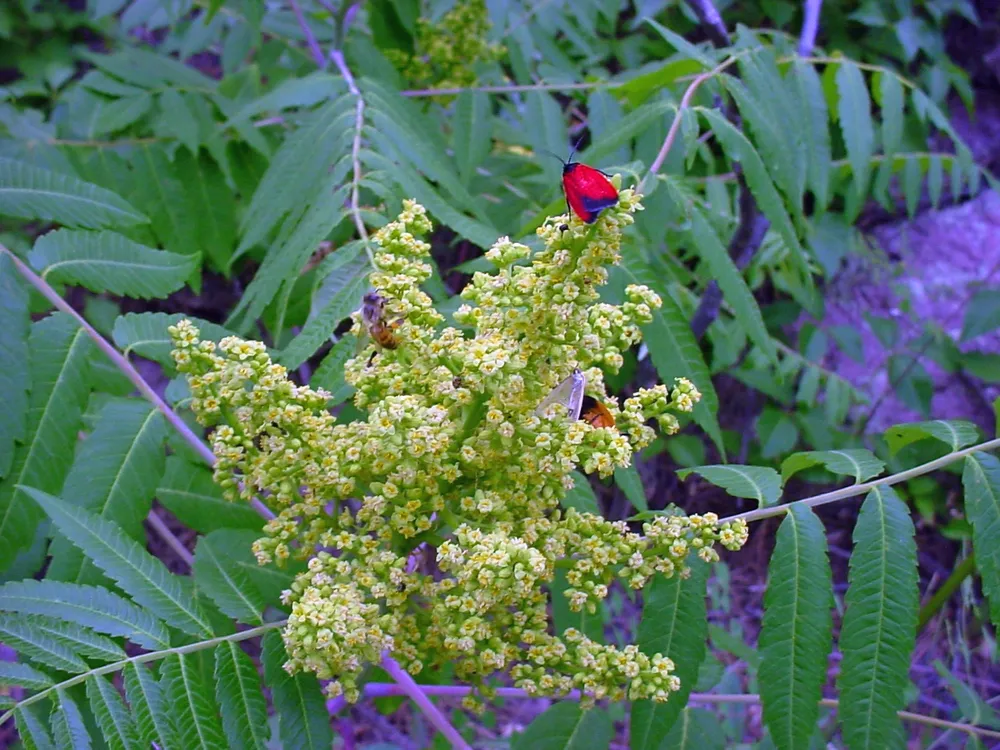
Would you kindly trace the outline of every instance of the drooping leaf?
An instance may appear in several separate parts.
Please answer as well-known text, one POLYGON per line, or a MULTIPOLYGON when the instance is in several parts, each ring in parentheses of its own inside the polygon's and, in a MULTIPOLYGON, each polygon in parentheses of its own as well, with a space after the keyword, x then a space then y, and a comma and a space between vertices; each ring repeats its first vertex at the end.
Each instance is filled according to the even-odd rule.
POLYGON ((70 506, 60 499, 36 490, 28 489, 28 493, 45 511, 59 530, 139 604, 179 629, 194 636, 211 636, 212 626, 193 595, 190 580, 170 573, 162 562, 125 534, 118 525, 81 508, 70 506))
POLYGON ((226 183, 225 176, 213 160, 204 152, 196 156, 182 150, 175 157, 176 170, 184 181, 188 198, 197 207, 189 215, 196 225, 196 232, 201 252, 219 272, 228 269, 235 246, 237 233, 236 197, 226 183))
POLYGON ((15 685, 30 690, 39 690, 47 688, 55 684, 51 677, 29 665, 15 662, 0 661, 0 685, 15 685))
POLYGON ((178 139, 192 153, 197 153, 199 145, 199 131, 198 124, 185 99, 184 94, 171 87, 159 94, 157 101, 158 115, 156 119, 155 129, 158 134, 178 139))
POLYGON ((25 706, 17 706, 14 710, 14 716, 19 737, 27 750, 57 750, 49 733, 45 720, 41 715, 41 707, 37 703, 25 706))
POLYGON ((693 208, 690 215, 690 236, 695 247, 708 268, 712 278, 717 281, 726 301, 732 306, 737 319, 750 338, 773 364, 778 365, 777 355, 772 338, 769 334, 758 305, 738 268, 735 264, 713 228, 699 209, 693 208))
POLYGON ((639 701, 633 705, 630 722, 631 747, 635 750, 659 750, 662 739, 675 724, 692 691, 707 648, 707 620, 705 595, 709 566, 692 556, 691 561, 691 575, 685 580, 676 574, 668 579, 658 575, 647 586, 644 598, 644 606, 636 641, 640 649, 648 655, 659 653, 673 660, 675 664, 675 674, 681 681, 680 690, 665 703, 639 701))
POLYGON ((600 507, 596 496, 588 478, 580 472, 572 472, 571 475, 574 480, 574 487, 567 492, 561 501, 561 505, 568 509, 572 508, 582 513, 600 514, 600 507))
POLYGON ((1000 289, 993 287, 976 290, 966 307, 960 341, 965 342, 992 331, 1000 327, 1000 289))
POLYGON ((54 743, 61 748, 70 748, 74 750, 88 750, 92 747, 91 740, 81 709, 68 690, 61 688, 56 689, 57 705, 52 718, 54 743))
POLYGON ((336 184, 346 175, 348 162, 344 160, 334 171, 312 199, 311 204, 301 215, 294 213, 287 218, 279 235, 275 240, 256 275, 227 321, 227 325, 238 325, 245 328, 251 322, 257 319, 278 294, 282 287, 295 281, 311 256, 330 233, 343 219, 343 204, 348 194, 347 186, 335 190, 336 184))
POLYGON ((144 665, 131 662, 123 668, 125 692, 129 705, 135 717, 136 730, 145 747, 155 743, 166 750, 173 750, 180 747, 168 718, 168 711, 165 703, 161 686, 151 672, 144 665))
POLYGON ((328 404, 330 408, 347 400, 354 393, 354 387, 347 384, 344 377, 344 366, 349 359, 356 355, 356 338, 352 336, 345 336, 336 342, 317 367, 310 381, 310 387, 327 390, 331 394, 331 398, 328 404))
POLYGON ((809 451, 794 453, 782 462, 782 478, 785 482, 797 472, 815 465, 822 465, 830 472, 854 477, 856 482, 863 482, 882 473, 886 465, 867 449, 839 449, 824 451, 809 451))
POLYGON ((28 341, 30 330, 28 295, 25 285, 10 256, 5 252, 0 251, 0 361, 4 362, 0 370, 0 388, 4 401, 4 418, 0 420, 0 479, 6 476, 12 465, 16 441, 22 441, 26 436, 26 425, 29 406, 28 390, 31 384, 28 341))
POLYGON ((783 480, 774 469, 768 467, 729 464, 723 465, 696 466, 677 471, 678 477, 683 480, 693 472, 698 474, 711 483, 721 487, 734 496, 758 500, 758 507, 766 507, 774 504, 780 496, 783 480))
POLYGON ((112 750, 130 750, 143 747, 133 717, 128 711, 119 693, 108 680, 100 676, 91 676, 86 682, 86 689, 91 709, 96 717, 104 739, 112 750))
POLYGON ((865 79, 859 68, 853 62, 845 61, 840 64, 836 74, 836 83, 838 94, 838 120, 846 147, 854 178, 855 194, 862 195, 867 191, 870 171, 870 161, 874 151, 875 136, 871 113, 871 103, 865 79))
POLYGON ((63 173, 59 173, 35 167, 24 162, 0 157, 0 214, 27 219, 47 220, 70 226, 97 229, 106 227, 129 226, 149 222, 147 218, 117 194, 63 173))
MULTIPOLYGON (((706 109, 701 111, 715 135, 732 160, 738 161, 742 168, 745 179, 761 211, 771 223, 790 252, 790 257, 800 270, 807 272, 804 253, 790 217, 778 192, 769 176, 762 160, 746 137, 717 111, 710 109, 706 109)), ((814 180, 825 179, 828 183, 828 177, 820 173, 814 180)))
POLYGON ((279 606, 280 593, 289 588, 294 578, 304 567, 302 563, 295 561, 287 561, 283 567, 279 568, 273 563, 263 566, 258 563, 252 551, 253 544, 260 536, 260 531, 230 528, 212 532, 213 546, 225 550, 227 567, 231 570, 238 571, 237 577, 248 582, 259 592, 265 603, 272 606, 279 606))
POLYGON ((457 97, 453 129, 452 145, 460 178, 464 185, 468 186, 476 169, 485 159, 492 145, 490 137, 491 123, 491 100, 485 92, 466 92, 457 97))
POLYGON ((44 580, 29 580, 9 582, 0 586, 0 610, 58 618, 113 636, 123 636, 140 646, 152 650, 169 648, 169 635, 164 625, 145 610, 122 597, 103 588, 44 580))
POLYGON ((257 669, 252 659, 235 642, 227 641, 217 646, 215 652, 215 671, 216 695, 221 711, 223 726, 230 747, 265 749, 270 737, 266 701, 263 694, 257 669))
POLYGON ((616 468, 614 472, 614 478, 615 482, 625 495, 634 508, 638 511, 643 511, 648 510, 648 504, 645 492, 640 475, 633 464, 625 468, 616 468))
POLYGON ((200 533, 207 534, 218 529, 231 528, 245 529, 260 532, 264 522, 263 518, 246 505, 225 500, 222 495, 221 490, 212 478, 212 471, 205 466, 190 463, 175 454, 166 459, 166 469, 155 494, 162 505, 172 512, 182 523, 200 533))
POLYGON ((167 249, 177 254, 188 255, 199 247, 198 225, 190 218, 196 211, 205 210, 189 198, 188 187, 177 174, 175 164, 169 159, 165 147, 144 144, 137 147, 131 162, 133 170, 133 186, 130 196, 150 219, 151 227, 160 243, 167 249))
MULTIPOLYGON (((721 451, 723 447, 721 431, 717 416, 719 405, 718 397, 711 379, 711 375, 684 313, 670 295, 661 293, 662 307, 652 312, 652 322, 642 328, 644 342, 648 348, 650 357, 662 382, 671 383, 678 377, 688 377, 702 394, 702 399, 695 406, 692 417, 709 436, 721 451)), ((652 273, 640 258, 630 254, 623 269, 636 283, 644 283, 655 290, 658 285, 652 283, 652 273)))
POLYGON ((278 734, 283 748, 290 750, 306 749, 311 750, 328 750, 333 740, 333 735, 320 686, 314 675, 305 673, 290 675, 282 668, 287 658, 281 636, 276 631, 269 631, 262 639, 264 675, 266 683, 272 691, 272 700, 278 719, 278 734))
POLYGON ((110 231, 58 230, 40 236, 28 258, 29 262, 49 283, 63 283, 83 286, 94 292, 109 292, 123 296, 144 299, 165 297, 182 287, 199 264, 199 254, 184 255, 151 248, 132 241, 120 234, 110 231))
POLYGON ((989 601, 990 612, 993 625, 1000 628, 1000 461, 993 455, 983 452, 976 452, 965 459, 962 479, 965 496, 966 513, 973 530, 973 542, 976 564, 981 576, 983 590, 989 601))
POLYGON ((302 330, 281 353, 279 362, 290 369, 296 369, 328 339, 338 323, 359 307, 361 299, 368 286, 367 272, 371 269, 367 256, 362 252, 352 261, 338 268, 325 279, 314 294, 313 308, 302 330))
POLYGON ((196 585, 214 601, 221 611, 240 622, 251 624, 263 624, 263 611, 267 603, 248 577, 231 559, 223 542, 230 538, 226 531, 219 531, 208 535, 200 539, 196 548, 194 562, 192 568, 196 585))
POLYGON ((161 685, 163 697, 169 707, 169 717, 176 730, 182 747, 210 750, 227 746, 225 740, 220 720, 210 699, 213 693, 196 666, 195 659, 189 656, 178 655, 165 658, 161 671, 161 685))
POLYGON ((555 577, 550 586, 551 607, 554 632, 562 636, 568 628, 575 628, 592 640, 598 643, 605 643, 604 628, 607 617, 607 609, 599 605, 594 613, 589 612, 585 606, 579 611, 573 611, 570 607, 569 600, 565 594, 570 587, 564 570, 557 569, 555 577))
POLYGON ((930 420, 932 421, 910 423, 895 425, 886 430, 885 435, 891 454, 895 455, 900 449, 914 442, 929 438, 934 438, 948 445, 951 451, 956 451, 974 443, 980 438, 979 430, 973 423, 962 420, 930 420))
POLYGON ((704 750, 708 748, 725 747, 724 729, 715 714, 704 709, 686 708, 681 713, 680 720, 676 722, 660 746, 661 750, 704 750))
POLYGON ((173 347, 167 328, 181 320, 188 319, 199 329, 202 340, 220 341, 224 337, 236 334, 216 324, 179 313, 171 314, 156 312, 144 313, 128 313, 116 319, 112 333, 112 337, 116 345, 126 354, 133 353, 172 368, 173 362, 170 353, 173 347))
POLYGON ((903 748, 906 738, 896 712, 905 706, 910 660, 915 641, 919 601, 917 559, 913 525, 907 507, 890 487, 880 486, 870 491, 860 511, 854 533, 854 548, 850 562, 849 586, 845 598, 846 609, 840 636, 840 649, 843 655, 838 685, 842 705, 852 708, 838 712, 845 743, 850 747, 903 748))
POLYGON ((324 182, 327 170, 347 153, 353 141, 354 111, 352 96, 342 96, 329 102, 309 115, 297 130, 287 137, 272 159, 265 174, 256 190, 240 227, 241 241, 235 255, 237 257, 262 240, 293 209, 310 206, 317 197, 317 187, 324 182))
POLYGON ((20 549, 32 542, 36 525, 43 515, 35 504, 16 486, 25 485, 51 492, 58 492, 71 462, 83 411, 89 394, 89 368, 94 345, 72 318, 64 313, 56 313, 33 324, 29 339, 31 386, 24 442, 17 447, 8 476, 0 484, 0 569, 6 569, 20 549))
POLYGON ((778 750, 793 750, 807 746, 816 727, 822 686, 826 681, 827 659, 831 646, 833 593, 831 572, 827 558, 825 533, 821 522, 809 508, 801 505, 792 505, 778 531, 776 545, 769 567, 764 616, 759 641, 760 658, 759 681, 764 723, 778 750))
POLYGON ((808 122, 806 129, 807 183, 820 209, 825 209, 829 202, 831 150, 829 124, 829 115, 820 77, 811 63, 796 59, 792 75, 799 88, 799 96, 807 105, 806 115, 808 122))
MULTIPOLYGON (((164 466, 163 442, 166 436, 166 424, 161 414, 144 401, 132 400, 111 400, 104 406, 89 437, 83 444, 66 479, 66 499, 74 505, 87 509, 118 524, 133 539, 144 541, 145 535, 142 522, 151 508, 152 498, 164 466)), ((48 578, 83 583, 98 583, 80 551, 63 538, 53 542, 51 553, 53 558, 47 573, 48 578)))
POLYGON ((613 725, 610 717, 604 709, 597 707, 583 711, 577 701, 564 701, 555 704, 536 717, 526 729, 512 744, 512 750, 598 750, 608 747, 613 736, 613 725))

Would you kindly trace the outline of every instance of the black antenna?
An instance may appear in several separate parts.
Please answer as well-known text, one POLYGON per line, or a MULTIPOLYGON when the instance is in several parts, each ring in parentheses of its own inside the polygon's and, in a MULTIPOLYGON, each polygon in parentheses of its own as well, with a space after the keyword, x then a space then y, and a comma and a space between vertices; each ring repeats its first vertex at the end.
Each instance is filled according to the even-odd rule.
POLYGON ((585 136, 581 135, 572 148, 568 159, 563 163, 568 164, 573 163, 572 160, 584 137, 585 136))
POLYGON ((539 146, 538 150, 543 152, 555 158, 565 165, 568 162, 560 156, 549 150, 539 146))

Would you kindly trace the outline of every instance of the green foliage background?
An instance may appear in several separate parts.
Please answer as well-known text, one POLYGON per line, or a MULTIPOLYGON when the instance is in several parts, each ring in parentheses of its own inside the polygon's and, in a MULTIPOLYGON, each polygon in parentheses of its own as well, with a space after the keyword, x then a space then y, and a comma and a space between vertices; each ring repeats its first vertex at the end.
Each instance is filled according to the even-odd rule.
MULTIPOLYGON (((705 682, 706 640, 750 663, 767 733, 758 747, 804 748, 835 735, 848 748, 902 747, 907 736, 897 712, 914 704, 908 673, 920 612, 912 510, 889 485, 962 460, 965 524, 986 598, 980 621, 1000 625, 1000 465, 972 423, 954 420, 901 425, 866 441, 857 425, 867 396, 816 363, 823 351, 808 335, 790 336, 782 324, 803 315, 823 319, 823 285, 865 241, 853 224, 871 200, 908 213, 972 195, 993 178, 977 166, 941 108, 952 90, 972 106, 969 81, 944 53, 940 27, 951 14, 976 17, 968 3, 847 3, 823 8, 821 47, 797 52, 800 3, 771 2, 754 9, 719 6, 733 34, 727 47, 713 46, 688 4, 612 0, 489 2, 457 18, 446 1, 378 0, 357 7, 314 3, 265 5, 255 0, 97 0, 79 12, 25 1, 0 8, 1 64, 19 72, 0 92, 0 240, 0 394, 0 639, 18 652, 18 662, 0 662, 0 683, 23 689, 0 698, 26 747, 331 747, 333 732, 316 679, 283 672, 280 594, 296 571, 257 567, 248 549, 263 522, 253 509, 225 504, 191 435, 186 388, 173 370, 166 327, 187 315, 214 341, 232 333, 264 340, 276 360, 332 393, 343 421, 355 416, 341 370, 355 343, 336 334, 366 288, 368 236, 413 196, 433 215, 438 273, 426 287, 446 316, 457 307, 455 275, 484 268, 480 254, 503 234, 537 248, 534 227, 563 208, 556 155, 585 134, 580 160, 643 183, 645 211, 639 215, 606 296, 617 303, 628 282, 651 285, 665 302, 614 385, 623 390, 652 370, 664 382, 687 375, 704 395, 684 436, 656 445, 681 469, 750 502, 750 521, 788 512, 776 532, 758 644, 730 643, 707 622, 704 595, 711 570, 700 566, 688 580, 655 581, 644 593, 637 643, 673 657, 686 691, 727 693, 725 681, 705 682), (841 626, 834 634, 832 580, 823 524, 811 506, 862 494, 841 626), (766 400, 745 465, 729 463, 741 450, 741 435, 722 427, 716 377, 726 374, 766 400), (177 540, 153 511, 154 499, 197 537, 194 548, 150 553, 146 532, 177 540), (832 474, 853 484, 791 507, 778 504, 791 477, 828 483, 832 474), (844 657, 835 683, 842 707, 831 726, 821 699, 834 638, 844 657), (106 350, 112 347, 166 383, 141 392, 106 350), (103 350, 73 316, 39 293, 45 286, 66 298, 105 341, 103 350), (746 200, 761 229, 756 252, 732 243, 747 220, 746 200), (707 297, 720 295, 719 314, 698 332, 691 325, 707 297), (461 35, 477 41, 459 59, 445 51, 461 35), (931 134, 945 136, 947 150, 928 150, 931 134)), ((678 699, 665 706, 631 705, 630 747, 646 749, 743 742, 742 733, 678 699)), ((622 708, 559 703, 537 718, 511 747, 607 747, 622 708)), ((637 470, 614 476, 631 514, 662 511, 667 499, 647 495, 637 470)), ((1000 729, 993 706, 955 682, 960 718, 1000 729)), ((991 297, 970 306, 966 337, 1000 326, 991 297)), ((581 483, 572 503, 597 511, 613 490, 581 483)))

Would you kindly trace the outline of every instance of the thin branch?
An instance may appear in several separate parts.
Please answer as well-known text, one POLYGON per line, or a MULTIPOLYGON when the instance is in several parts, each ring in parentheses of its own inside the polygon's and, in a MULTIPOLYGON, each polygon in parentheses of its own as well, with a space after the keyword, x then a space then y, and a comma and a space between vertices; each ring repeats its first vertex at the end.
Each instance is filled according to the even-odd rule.
POLYGON ((269 631, 285 626, 288 620, 282 620, 269 623, 247 630, 191 644, 149 652, 98 667, 55 684, 18 702, 15 706, 0 716, 0 725, 8 721, 13 715, 15 709, 24 707, 44 699, 54 692, 67 689, 83 682, 92 677, 116 672, 131 664, 140 664, 159 660, 175 655, 182 655, 212 648, 222 643, 244 641, 264 634, 269 631))
POLYGON ((659 151, 646 174, 640 182, 636 189, 636 193, 642 193, 647 181, 658 173, 666 159, 678 134, 682 119, 682 113, 691 106, 691 102, 698 89, 702 84, 718 75, 737 61, 739 57, 734 55, 730 57, 710 71, 705 72, 697 76, 686 89, 679 104, 673 121, 659 151))
POLYGON ((503 85, 492 85, 472 87, 442 88, 437 88, 410 90, 401 90, 400 95, 413 98, 456 95, 470 92, 497 93, 501 94, 510 93, 540 91, 561 91, 588 90, 602 88, 617 88, 625 85, 626 81, 592 81, 594 82, 570 83, 503 85))
POLYGON ((722 19, 714 5, 710 0, 687 0, 687 4, 693 11, 715 47, 720 48, 725 48, 731 45, 729 34, 722 19))
POLYGON ((152 509, 146 519, 156 532, 179 557, 187 564, 190 569, 193 566, 194 558, 192 554, 170 529, 159 515, 152 509))
MULTIPOLYGON (((739 184, 739 225, 730 240, 728 251, 738 268, 742 270, 746 267, 762 243, 770 224, 768 220, 757 211, 756 203, 745 181, 744 175, 739 171, 737 177, 739 184)), ((712 279, 706 287, 690 325, 692 332, 696 339, 700 339, 717 317, 720 311, 723 296, 717 280, 712 279)))
MULTIPOLYGON (((1000 739, 1000 732, 965 723, 950 721, 906 711, 898 711, 897 715, 904 720, 945 729, 961 731, 971 735, 1000 739)), ((690 702, 704 704, 760 704, 760 696, 756 694, 734 694, 692 693, 689 698, 690 702)), ((454 697, 463 697, 470 694, 474 688, 467 686, 414 684, 425 696, 454 697)), ((390 697, 406 694, 399 685, 386 683, 367 683, 363 689, 364 695, 369 698, 390 697)), ((517 699, 536 699, 538 695, 529 695, 524 689, 501 687, 495 690, 498 697, 517 699)), ((820 705, 835 709, 839 708, 839 701, 835 699, 820 699, 820 705)), ((581 694, 577 689, 561 698, 569 700, 579 700, 581 694)), ((339 700, 328 701, 328 707, 343 705, 339 700)))
POLYGON ((327 62, 326 57, 305 17, 297 0, 288 0, 296 17, 297 21, 305 36, 307 44, 314 61, 320 69, 325 69, 327 62))
MULTIPOLYGON (((216 459, 211 449, 190 428, 172 408, 149 385, 126 357, 122 354, 98 332, 44 280, 32 271, 23 261, 7 248, 0 243, 0 251, 8 254, 23 277, 27 280, 50 302, 59 310, 71 316, 97 346, 133 384, 139 392, 158 409, 168 422, 209 466, 214 466, 216 459)), ((274 514, 255 497, 250 504, 260 514, 266 518, 273 518, 274 514)))
POLYGON ((908 470, 869 482, 858 484, 781 505, 755 510, 722 518, 721 522, 740 520, 748 522, 756 521, 785 514, 793 505, 802 505, 806 507, 815 507, 839 500, 864 494, 878 486, 893 485, 944 467, 973 453, 1000 449, 1000 438, 999 438, 951 453, 908 470))
POLYGON ((822 0, 805 0, 804 5, 804 19, 797 51, 801 57, 807 57, 812 53, 819 27, 819 23, 822 5, 822 0))
POLYGON ((403 694, 413 700, 431 723, 451 743, 452 747, 462 750, 473 750, 470 746, 433 703, 422 689, 404 669, 391 657, 388 651, 383 654, 381 666, 397 684, 403 694))
POLYGON ((360 160, 360 152, 364 121, 365 101, 348 66, 341 50, 334 49, 329 53, 331 57, 344 79, 351 94, 355 96, 356 106, 353 143, 352 144, 352 161, 353 169, 350 210, 355 226, 362 241, 372 267, 376 267, 369 236, 360 209, 360 184, 362 176, 362 170, 360 160))

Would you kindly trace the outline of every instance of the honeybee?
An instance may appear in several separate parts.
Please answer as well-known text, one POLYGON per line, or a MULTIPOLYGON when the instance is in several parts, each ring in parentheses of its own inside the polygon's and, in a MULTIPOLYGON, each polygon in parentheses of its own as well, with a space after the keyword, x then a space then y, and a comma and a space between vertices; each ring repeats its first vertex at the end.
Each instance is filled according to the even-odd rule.
MULTIPOLYGON (((393 350, 399 346, 400 341, 394 330, 403 322, 400 317, 388 323, 385 316, 385 298, 376 291, 368 291, 363 297, 361 312, 361 319, 368 337, 372 339, 383 348, 393 350)), ((359 349, 365 345, 366 341, 364 336, 359 336, 359 349)))
POLYGON ((540 417, 552 403, 563 403, 567 408, 572 420, 582 419, 595 428, 615 426, 615 420, 609 409, 601 402, 596 399, 585 394, 587 382, 586 377, 580 369, 576 368, 571 375, 556 386, 543 400, 534 412, 540 417))

